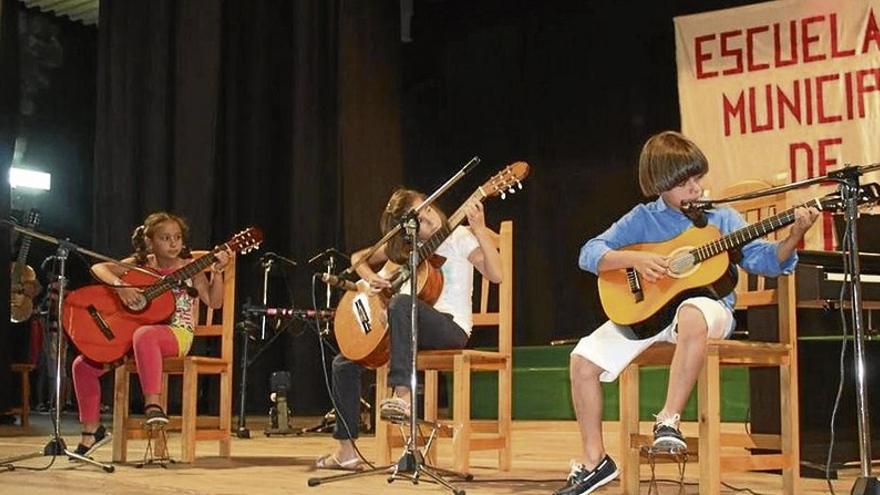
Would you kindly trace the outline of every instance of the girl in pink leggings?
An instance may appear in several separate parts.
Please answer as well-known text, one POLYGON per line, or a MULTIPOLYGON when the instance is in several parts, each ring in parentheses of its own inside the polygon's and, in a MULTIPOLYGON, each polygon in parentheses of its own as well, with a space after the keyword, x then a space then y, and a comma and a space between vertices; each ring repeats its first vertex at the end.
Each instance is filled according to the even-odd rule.
MULTIPOLYGON (((215 254, 217 261, 211 267, 212 276, 208 277, 203 271, 187 281, 187 287, 172 289, 177 308, 168 323, 139 327, 133 335, 133 352, 144 397, 146 424, 168 423, 168 416, 158 403, 161 390, 162 364, 164 357, 184 356, 189 352, 196 318, 195 299, 199 298, 211 308, 221 308, 223 300, 223 271, 229 260, 231 254, 225 250, 215 254)), ((136 228, 132 236, 134 255, 122 261, 150 268, 164 276, 190 263, 192 256, 185 242, 188 226, 182 218, 165 212, 157 212, 148 216, 142 225, 136 228)), ((72 363, 72 373, 82 426, 82 439, 76 450, 79 455, 88 455, 111 438, 100 420, 100 377, 110 369, 107 365, 91 361, 81 355, 72 363)), ((110 262, 103 262, 92 266, 93 275, 104 283, 118 287, 116 291, 123 302, 129 304, 136 302, 140 295, 140 289, 127 287, 121 279, 128 271, 124 267, 110 262)))

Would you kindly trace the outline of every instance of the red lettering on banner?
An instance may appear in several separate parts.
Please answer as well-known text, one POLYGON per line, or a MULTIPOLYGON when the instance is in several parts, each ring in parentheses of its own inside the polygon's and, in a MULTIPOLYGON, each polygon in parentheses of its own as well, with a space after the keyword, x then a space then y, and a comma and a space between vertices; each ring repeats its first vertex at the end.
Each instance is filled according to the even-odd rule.
POLYGON ((738 74, 743 72, 743 54, 741 48, 730 48, 728 45, 728 40, 737 38, 743 34, 741 30, 722 32, 720 36, 721 54, 722 58, 732 58, 735 60, 735 64, 733 68, 725 69, 721 74, 728 75, 738 74))
POLYGON ((830 16, 830 22, 831 34, 830 38, 831 42, 831 46, 832 58, 837 58, 851 56, 855 55, 855 48, 842 51, 838 49, 839 39, 838 31, 837 14, 833 12, 830 16))
POLYGON ((749 88, 749 103, 751 132, 756 133, 771 130, 773 129, 772 89, 772 86, 768 84, 769 85, 765 85, 765 108, 766 118, 764 124, 758 124, 757 119, 756 91, 754 87, 749 88))
POLYGON ((756 64, 754 61, 754 38, 756 34, 769 31, 769 26, 761 26, 747 29, 746 34, 746 44, 747 64, 749 72, 763 70, 769 68, 769 63, 756 64))
POLYGON ((786 125, 785 122, 785 109, 787 109, 798 123, 801 123, 801 110, 800 87, 800 81, 796 80, 793 85, 793 98, 789 99, 780 86, 776 86, 778 120, 780 129, 784 129, 786 125))
POLYGON ((814 16, 801 20, 801 38, 803 54, 803 61, 806 63, 823 60, 827 57, 823 54, 811 54, 810 46, 820 40, 820 36, 818 34, 813 36, 810 35, 810 25, 824 20, 825 16, 814 16))
MULTIPOLYGON (((812 79, 804 79, 804 87, 805 101, 812 102, 812 79)), ((806 106, 806 125, 812 125, 813 121, 813 106, 810 102, 806 106)))
POLYGON ((730 136, 730 118, 739 116, 740 134, 745 134, 746 130, 745 109, 745 105, 743 92, 740 92, 739 96, 735 105, 731 105, 726 95, 723 95, 723 112, 724 120, 725 136, 730 136))
POLYGON ((873 9, 870 9, 864 38, 862 46, 861 53, 866 53, 868 50, 868 46, 869 42, 873 41, 876 49, 880 50, 880 28, 878 28, 878 24, 874 14, 873 9))
POLYGON ((813 177, 813 152, 812 148, 808 143, 802 142, 792 143, 789 146, 790 175, 793 181, 799 180, 798 167, 798 151, 804 152, 805 160, 805 164, 807 171, 807 177, 813 177))
POLYGON ((854 104, 853 92, 852 73, 848 71, 845 75, 845 87, 847 120, 851 120, 854 118, 853 111, 853 102, 854 104))
POLYGON ((798 56, 796 47, 797 43, 796 21, 792 20, 789 24, 789 50, 790 58, 784 61, 781 57, 780 23, 774 23, 773 27, 774 39, 774 61, 776 67, 782 67, 795 64, 798 60, 798 56))
POLYGON ((715 34, 706 35, 695 38, 695 47, 696 75, 697 79, 703 79, 718 76, 718 71, 704 71, 703 63, 709 61, 712 57, 711 53, 705 52, 703 50, 703 42, 712 41, 715 39, 715 34))
POLYGON ((828 123, 842 121, 842 116, 838 115, 834 115, 826 116, 825 110, 824 87, 824 83, 828 81, 834 81, 839 80, 839 74, 833 74, 829 75, 825 75, 817 77, 817 85, 816 92, 818 116, 818 123, 828 123))
POLYGON ((880 68, 876 68, 870 69, 861 70, 856 73, 856 90, 858 102, 859 114, 859 118, 864 118, 866 114, 865 109, 865 94, 880 89, 880 68), (869 75, 874 75, 874 85, 865 85, 865 76, 869 75))

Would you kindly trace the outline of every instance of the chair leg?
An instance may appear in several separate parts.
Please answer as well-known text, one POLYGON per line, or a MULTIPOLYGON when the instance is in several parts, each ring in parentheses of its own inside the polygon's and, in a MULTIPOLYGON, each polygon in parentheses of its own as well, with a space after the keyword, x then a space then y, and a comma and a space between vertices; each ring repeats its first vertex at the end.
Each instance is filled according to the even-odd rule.
POLYGON ((117 367, 115 371, 114 394, 113 430, 112 445, 112 454, 113 462, 126 462, 127 456, 127 444, 129 433, 127 428, 129 413, 129 406, 130 374, 126 369, 126 364, 117 367))
POLYGON ((30 406, 30 382, 29 369, 26 369, 21 372, 21 388, 22 392, 21 419, 21 426, 24 428, 28 428, 30 424, 29 422, 30 406))
POLYGON ((181 417, 181 462, 188 463, 193 463, 195 456, 195 451, 197 419, 197 411, 198 377, 196 367, 188 361, 184 362, 183 381, 183 395, 181 417))
POLYGON ((231 364, 228 364, 226 368, 220 376, 220 394, 219 427, 224 434, 223 438, 219 442, 219 456, 229 458, 231 455, 231 436, 230 432, 232 425, 231 410, 232 412, 232 379, 231 364))
POLYGON ((800 488, 800 479, 799 466, 800 462, 799 441, 799 396, 796 357, 795 355, 790 366, 780 366, 781 416, 781 445, 782 455, 786 458, 787 466, 783 470, 783 493, 787 495, 793 495, 801 493, 800 488))
POLYGON ((619 375, 619 421, 620 433, 619 442, 622 476, 622 485, 623 493, 627 495, 634 495, 639 493, 640 462, 640 454, 638 446, 634 448, 631 436, 639 434, 639 365, 631 364, 619 375))
POLYGON ((388 365, 376 368, 375 410, 374 408, 376 451, 379 460, 378 463, 384 465, 391 463, 391 435, 394 428, 389 428, 388 422, 381 420, 379 416, 379 405, 383 399, 387 396, 388 382, 388 365))
MULTIPOLYGON (((439 373, 435 370, 428 370, 423 374, 425 375, 424 390, 424 417, 426 421, 437 421, 437 407, 438 377, 439 373)), ((433 466, 437 466, 437 444, 434 443, 426 454, 427 462, 433 466)))
POLYGON ((717 349, 710 347, 706 361, 701 370, 698 380, 699 436, 699 445, 698 449, 700 470, 699 493, 707 495, 719 495, 721 479, 720 444, 720 361, 717 349))
POLYGON ((512 421, 512 357, 507 357, 504 369, 498 371, 498 434, 504 441, 504 446, 499 450, 498 455, 499 469, 502 471, 510 471, 512 463, 511 429, 512 421))
POLYGON ((470 414, 471 402, 470 398, 471 386, 471 368, 470 357, 466 355, 456 355, 454 359, 454 388, 453 423, 454 427, 453 442, 453 458, 454 470, 463 473, 467 473, 469 469, 469 459, 471 435, 471 425, 470 414))

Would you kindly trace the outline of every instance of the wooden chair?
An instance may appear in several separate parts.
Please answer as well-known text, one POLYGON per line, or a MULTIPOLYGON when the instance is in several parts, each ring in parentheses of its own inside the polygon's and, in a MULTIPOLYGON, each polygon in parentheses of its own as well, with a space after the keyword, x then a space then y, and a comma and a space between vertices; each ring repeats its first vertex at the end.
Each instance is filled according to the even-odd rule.
MULTIPOLYGON (((760 470, 782 470, 783 494, 799 494, 799 416, 796 323, 796 295, 794 274, 777 277, 775 289, 762 277, 749 276, 741 269, 737 291, 737 310, 761 307, 776 307, 778 311, 778 339, 772 342, 709 340, 707 359, 699 375, 697 386, 698 402, 699 438, 686 438, 690 453, 699 452, 699 493, 707 495, 719 494, 724 473, 760 470), (781 412, 781 435, 730 433, 721 433, 720 370, 722 366, 774 367, 779 369, 781 412), (772 454, 751 454, 748 449, 766 449, 779 452, 772 454), (728 447, 742 449, 733 452, 728 447)), ((645 350, 620 376, 620 439, 623 494, 639 493, 640 447, 651 444, 653 436, 639 434, 639 367, 645 366, 670 365, 675 346, 667 343, 658 343, 645 350)), ((786 209, 788 203, 784 194, 734 204, 750 224, 786 209)), ((746 181, 733 186, 722 193, 722 197, 748 192, 770 186, 760 181, 746 181)), ((777 232, 776 236, 781 238, 785 235, 777 232)))
POLYGON ((21 383, 21 406, 10 409, 10 414, 18 414, 20 417, 20 426, 27 429, 30 425, 29 421, 30 407, 30 374, 35 368, 34 364, 26 363, 12 363, 11 368, 12 372, 20 375, 21 383))
MULTIPOLYGON (((224 271, 224 300, 221 310, 199 307, 199 323, 194 330, 195 336, 194 348, 199 339, 213 338, 219 340, 219 356, 188 355, 182 358, 166 358, 163 362, 163 387, 160 400, 162 406, 167 412, 168 398, 168 384, 170 375, 182 375, 182 400, 181 415, 169 417, 168 431, 181 430, 181 462, 190 463, 194 461, 197 441, 208 440, 219 440, 219 456, 229 457, 231 443, 232 399, 233 333, 234 328, 236 263, 234 255, 224 271), (197 416, 198 380, 201 375, 214 375, 220 378, 219 416, 197 416), (216 310, 222 312, 222 322, 216 323, 214 317, 216 310)), ((146 438, 146 432, 142 427, 143 420, 130 417, 130 375, 138 373, 133 359, 127 358, 125 364, 116 368, 113 429, 113 462, 126 462, 128 438, 146 438)), ((193 252, 194 257, 200 257, 208 252, 193 252)))
MULTIPOLYGON (((503 281, 498 287, 498 311, 489 311, 489 280, 481 279, 479 308, 473 315, 474 331, 478 331, 478 327, 493 326, 498 327, 498 351, 454 350, 422 351, 418 353, 417 366, 425 374, 423 411, 425 420, 437 421, 439 372, 453 372, 453 408, 451 422, 438 421, 445 426, 440 432, 440 436, 453 437, 453 469, 460 472, 468 472, 470 463, 470 452, 474 450, 498 450, 499 469, 509 471, 511 464, 511 419, 513 304, 513 221, 504 221, 497 240, 503 267, 503 281), (470 417, 471 407, 471 371, 493 371, 498 373, 498 420, 473 422, 470 417)), ((376 436, 381 463, 391 463, 391 450, 404 444, 398 429, 377 418, 376 425, 376 436)), ((377 369, 376 390, 376 405, 389 394, 387 381, 388 365, 377 369)), ((436 466, 436 447, 428 453, 428 460, 436 466)))

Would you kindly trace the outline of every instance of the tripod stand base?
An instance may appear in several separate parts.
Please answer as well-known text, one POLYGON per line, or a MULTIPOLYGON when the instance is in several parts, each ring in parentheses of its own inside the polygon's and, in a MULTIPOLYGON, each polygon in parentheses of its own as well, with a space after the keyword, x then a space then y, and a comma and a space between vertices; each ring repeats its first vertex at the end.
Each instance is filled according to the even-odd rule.
POLYGON ((250 431, 248 428, 244 427, 239 427, 236 431, 236 436, 241 439, 249 439, 251 438, 250 431))
POLYGON ((880 480, 875 477, 859 477, 854 484, 850 495, 880 495, 880 480))
POLYGON ((4 467, 9 470, 15 470, 14 463, 36 458, 48 456, 66 457, 70 460, 98 467, 108 473, 113 473, 115 470, 115 466, 98 462, 91 458, 80 455, 67 449, 63 439, 59 438, 51 438, 41 451, 34 452, 4 459, 0 459, 0 466, 4 467))

